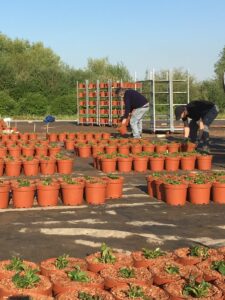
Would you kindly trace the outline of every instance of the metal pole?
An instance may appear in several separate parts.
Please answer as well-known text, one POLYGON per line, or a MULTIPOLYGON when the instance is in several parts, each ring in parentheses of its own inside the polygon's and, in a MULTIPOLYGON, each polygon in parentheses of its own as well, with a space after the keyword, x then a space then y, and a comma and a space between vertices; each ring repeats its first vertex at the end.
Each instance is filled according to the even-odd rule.
POLYGON ((89 82, 87 79, 85 82, 86 97, 86 123, 90 122, 89 121, 89 82))
POLYGON ((76 84, 77 84, 77 110, 78 124, 79 126, 80 112, 80 108, 79 105, 80 107, 79 103, 80 105, 79 100, 79 87, 78 80, 76 84))
POLYGON ((172 132, 174 131, 173 110, 173 74, 171 70, 170 69, 169 78, 169 108, 170 112, 169 110, 170 118, 170 131, 172 132))

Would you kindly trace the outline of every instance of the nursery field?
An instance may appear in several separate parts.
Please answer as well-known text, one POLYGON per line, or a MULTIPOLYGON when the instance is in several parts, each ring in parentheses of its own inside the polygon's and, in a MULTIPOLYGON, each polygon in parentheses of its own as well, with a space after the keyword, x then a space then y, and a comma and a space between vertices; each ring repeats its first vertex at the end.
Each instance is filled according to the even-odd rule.
MULTIPOLYGON (((225 246, 225 225, 224 221, 225 205, 219 205, 211 202, 207 205, 194 205, 188 202, 183 206, 171 206, 148 195, 146 176, 151 174, 150 169, 146 172, 142 173, 132 171, 126 174, 121 174, 124 178, 123 197, 119 199, 107 200, 105 204, 96 206, 84 203, 78 206, 64 206, 60 203, 53 207, 41 207, 36 204, 31 208, 13 208, 11 204, 7 209, 0 209, 1 259, 6 259, 12 256, 20 256, 26 259, 38 262, 46 258, 59 256, 65 253, 75 257, 83 257, 89 253, 97 251, 103 242, 111 247, 128 251, 138 250, 144 247, 149 248, 159 247, 165 250, 173 250, 180 247, 186 247, 197 244, 213 247, 225 246)), ((214 130, 212 140, 213 170, 225 170, 225 138, 220 136, 220 129, 214 130)), ((74 156, 75 160, 73 175, 81 177, 86 176, 104 176, 103 172, 93 167, 93 158, 80 158, 70 151, 70 156, 74 156)), ((49 132, 96 132, 100 131, 115 133, 116 129, 105 127, 81 127, 71 123, 57 122, 49 126, 49 132)), ((17 123, 19 132, 31 132, 33 124, 17 123)), ((41 122, 36 129, 40 136, 45 136, 46 129, 41 122)), ((176 139, 178 135, 168 136, 168 139, 176 139)), ((145 133, 145 137, 155 137, 145 133)), ((59 175, 52 175, 53 179, 59 175)))

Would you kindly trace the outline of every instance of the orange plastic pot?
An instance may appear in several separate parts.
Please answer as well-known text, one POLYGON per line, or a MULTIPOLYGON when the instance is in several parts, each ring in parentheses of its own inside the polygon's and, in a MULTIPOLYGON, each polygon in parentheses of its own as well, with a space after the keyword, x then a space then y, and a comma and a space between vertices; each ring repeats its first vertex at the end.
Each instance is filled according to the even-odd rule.
POLYGON ((145 172, 147 171, 148 163, 148 157, 144 156, 145 157, 135 156, 133 161, 134 171, 139 172, 145 172))
POLYGON ((196 156, 191 156, 183 157, 181 156, 180 162, 181 170, 190 171, 195 169, 195 166, 196 156))
POLYGON ((146 144, 144 145, 143 146, 143 151, 148 152, 154 152, 155 146, 154 144, 146 144))
POLYGON ((47 135, 47 137, 49 140, 49 142, 57 142, 58 140, 58 134, 56 133, 51 133, 47 135))
POLYGON ((147 177, 147 185, 148 193, 150 197, 156 197, 156 186, 155 179, 154 177, 150 175, 150 176, 147 177))
POLYGON ((5 182, 0 184, 0 209, 6 209, 8 207, 9 201, 9 193, 10 189, 9 182, 5 182))
POLYGON ((209 204, 210 200, 211 183, 202 184, 198 184, 190 183, 189 186, 189 201, 193 204, 209 204))
POLYGON ((118 151, 120 154, 129 155, 130 151, 130 147, 131 146, 122 144, 118 146, 118 151))
POLYGON ((34 159, 30 161, 23 161, 23 165, 24 175, 27 176, 37 176, 39 172, 39 161, 38 159, 34 159))
POLYGON ((178 143, 169 143, 167 146, 168 152, 170 153, 174 153, 178 152, 180 148, 180 144, 178 143))
POLYGON ((159 172, 157 171, 162 171, 164 168, 164 164, 165 158, 163 157, 150 157, 149 162, 150 166, 150 170, 152 171, 159 172))
POLYGON ((34 156, 34 152, 35 150, 33 146, 28 146, 30 147, 22 147, 22 155, 25 156, 34 156))
POLYGON ((13 196, 12 198, 13 202, 13 206, 16 208, 30 208, 33 206, 35 190, 35 185, 30 185, 32 186, 20 187, 12 186, 13 196))
POLYGON ((156 193, 156 197, 158 200, 165 201, 165 191, 164 184, 162 180, 157 179, 156 181, 155 179, 156 193))
POLYGON ((74 150, 74 140, 68 140, 70 139, 64 141, 64 145, 66 149, 67 150, 71 151, 74 150))
POLYGON ((50 159, 48 160, 41 159, 40 162, 40 168, 41 174, 46 175, 53 175, 55 173, 56 167, 56 160, 52 158, 48 158, 50 159))
POLYGON ((37 138, 37 134, 35 133, 29 133, 29 140, 36 140, 37 138))
POLYGON ((5 170, 6 176, 13 176, 18 177, 20 174, 21 170, 21 166, 22 162, 20 160, 17 160, 13 161, 6 161, 5 166, 5 170))
POLYGON ((117 199, 122 197, 123 187, 124 178, 122 177, 120 177, 116 179, 107 178, 106 180, 107 182, 106 191, 106 199, 117 199))
POLYGON ((109 158, 111 159, 105 158, 103 157, 101 160, 101 170, 105 173, 112 173, 116 171, 116 165, 117 159, 115 158, 109 158))
POLYGON ((212 186, 212 198, 213 202, 220 204, 225 204, 225 183, 215 182, 214 182, 212 186))
POLYGON ((95 155, 99 152, 104 152, 104 145, 93 145, 92 148, 92 155, 95 155))
POLYGON ((50 185, 37 184, 37 200, 39 205, 43 207, 48 206, 57 206, 58 202, 59 189, 60 187, 58 183, 54 183, 50 185))
POLYGON ((111 134, 106 132, 105 131, 102 135, 102 138, 105 139, 110 139, 111 134))
POLYGON ((86 200, 88 204, 97 205, 104 204, 106 200, 106 182, 86 182, 85 195, 86 200))
POLYGON ((63 174, 71 174, 73 170, 73 159, 61 159, 57 160, 57 167, 58 173, 63 174))
POLYGON ((49 147, 49 154, 50 156, 54 156, 61 151, 61 147, 49 147))
POLYGON ((9 155, 15 158, 17 158, 21 156, 21 148, 18 146, 14 147, 8 147, 8 149, 9 155))
POLYGON ((179 168, 180 161, 180 157, 166 157, 165 160, 165 170, 170 171, 177 171, 179 168))
POLYGON ((200 170, 204 171, 211 170, 212 166, 212 157, 213 159, 212 155, 201 155, 197 156, 197 168, 200 170))
POLYGON ((106 146, 105 149, 106 153, 109 154, 116 153, 117 151, 117 145, 111 145, 113 144, 106 146))
POLYGON ((81 158, 89 158, 91 155, 91 146, 87 145, 83 146, 78 146, 78 153, 81 158))
POLYGON ((48 152, 48 150, 47 146, 42 145, 44 146, 40 147, 35 147, 35 151, 37 156, 43 156, 41 155, 46 156, 47 156, 48 152))
POLYGON ((120 125, 118 128, 119 133, 122 135, 128 134, 127 133, 127 126, 125 125, 120 125))
POLYGON ((5 147, 0 147, 0 158, 4 158, 7 154, 7 148, 5 147))
POLYGON ((62 193, 62 200, 64 205, 69 205, 73 206, 80 205, 83 203, 84 185, 85 184, 79 183, 75 184, 61 183, 62 193))
POLYGON ((3 176, 4 170, 4 163, 3 159, 0 158, 0 176, 3 176))
POLYGON ((118 160, 118 171, 121 172, 126 173, 131 172, 132 168, 132 166, 133 158, 131 157, 119 157, 118 160))
POLYGON ((58 137, 59 142, 64 142, 66 138, 66 133, 60 133, 59 132, 58 137))
POLYGON ((167 148, 167 144, 163 145, 156 145, 155 148, 156 153, 162 153, 166 152, 167 148))
POLYGON ((132 145, 131 148, 131 153, 133 154, 137 154, 141 152, 142 152, 142 145, 140 144, 134 144, 136 145, 132 145))
POLYGON ((164 183, 165 196, 165 200, 167 204, 174 206, 178 206, 178 205, 182 206, 185 205, 187 196, 187 190, 188 186, 185 184, 170 184, 164 183))
POLYGON ((181 144, 181 151, 184 152, 191 152, 195 150, 196 148, 196 144, 190 142, 188 143, 181 144))

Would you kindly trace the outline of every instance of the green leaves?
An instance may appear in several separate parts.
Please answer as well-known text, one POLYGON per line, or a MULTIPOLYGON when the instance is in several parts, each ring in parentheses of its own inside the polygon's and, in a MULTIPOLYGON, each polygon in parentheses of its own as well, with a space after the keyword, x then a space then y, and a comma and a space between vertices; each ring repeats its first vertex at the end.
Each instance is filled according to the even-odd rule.
POLYGON ((135 285, 130 284, 129 287, 129 288, 126 292, 127 297, 132 299, 137 298, 142 298, 144 300, 153 300, 153 298, 146 296, 145 295, 142 287, 135 285))
POLYGON ((153 259, 157 258, 161 256, 164 256, 166 253, 160 250, 162 249, 158 248, 154 249, 156 250, 150 250, 146 248, 143 248, 142 251, 143 254, 146 259, 153 259))
POLYGON ((67 274, 71 281, 86 282, 90 282, 90 279, 85 271, 81 271, 80 267, 79 266, 75 266, 77 267, 72 271, 68 272, 67 274))
POLYGON ((6 270, 12 271, 16 271, 19 272, 24 270, 25 268, 25 266, 22 259, 18 257, 13 257, 11 260, 9 265, 6 265, 6 270))
POLYGON ((78 294, 78 298, 81 300, 102 300, 102 297, 101 297, 97 295, 91 295, 88 293, 80 291, 78 294))
POLYGON ((207 297, 209 292, 210 286, 211 288, 211 284, 207 282, 203 281, 200 283, 194 282, 196 281, 192 278, 190 278, 189 283, 185 285, 183 291, 183 295, 188 296, 190 296, 196 298, 207 297))
POLYGON ((189 255, 192 256, 201 257, 201 258, 205 259, 209 256, 208 251, 209 249, 207 247, 201 246, 194 246, 190 248, 189 255))
POLYGON ((225 276, 225 261, 221 260, 223 261, 214 261, 211 266, 211 269, 214 270, 218 271, 221 275, 225 276))
POLYGON ((98 258, 97 259, 99 262, 104 263, 108 263, 112 264, 115 263, 116 259, 116 258, 113 254, 113 250, 104 243, 103 243, 101 247, 101 253, 100 251, 101 256, 98 258))
POLYGON ((179 274, 179 268, 176 266, 170 265, 172 266, 169 266, 165 267, 165 271, 169 274, 175 275, 173 274, 179 274))
POLYGON ((61 256, 57 257, 56 262, 55 260, 55 264, 56 268, 61 269, 62 269, 66 268, 69 262, 68 260, 69 256, 70 255, 64 254, 61 256))
POLYGON ((118 272, 118 275, 123 278, 134 278, 135 276, 135 272, 133 268, 129 268, 123 267, 125 268, 120 268, 118 272))
POLYGON ((40 277, 36 274, 36 270, 28 269, 21 273, 16 273, 12 278, 12 280, 14 284, 17 288, 33 288, 36 284, 40 282, 40 277))

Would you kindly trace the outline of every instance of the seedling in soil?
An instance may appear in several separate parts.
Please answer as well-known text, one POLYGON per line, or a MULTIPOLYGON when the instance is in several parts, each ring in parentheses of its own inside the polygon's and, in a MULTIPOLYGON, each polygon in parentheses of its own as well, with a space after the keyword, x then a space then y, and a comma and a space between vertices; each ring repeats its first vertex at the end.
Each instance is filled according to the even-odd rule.
POLYGON ((27 187, 31 185, 29 184, 31 184, 29 180, 23 179, 18 179, 17 182, 19 183, 19 187, 27 187))
POLYGON ((111 179, 119 179, 119 176, 114 174, 108 174, 107 177, 111 179))
POLYGON ((55 260, 55 264, 56 268, 61 269, 62 269, 66 268, 69 262, 68 260, 69 256, 70 255, 64 254, 61 256, 57 257, 56 262, 55 260))
POLYGON ((190 279, 188 284, 185 285, 183 291, 183 295, 188 296, 195 298, 198 298, 207 297, 209 290, 209 289, 211 286, 211 284, 207 282, 203 281, 200 283, 195 282, 195 280, 191 279, 190 279))
POLYGON ((23 274, 17 273, 12 277, 12 280, 14 284, 17 288, 32 288, 40 281, 40 277, 36 274, 36 270, 28 269, 24 271, 23 274))
POLYGON ((146 259, 152 259, 157 258, 161 256, 164 256, 165 254, 166 253, 160 250, 162 249, 158 248, 154 249, 156 250, 152 250, 145 248, 142 249, 143 254, 146 259))
POLYGON ((70 278, 71 281, 86 282, 90 282, 90 279, 85 271, 81 271, 79 266, 76 266, 75 270, 71 271, 67 273, 69 278, 70 278))
POLYGON ((165 270, 168 274, 174 274, 172 275, 176 274, 179 274, 179 268, 176 266, 171 266, 173 265, 166 267, 165 270))
POLYGON ((116 258, 113 254, 113 250, 104 243, 101 245, 100 256, 101 257, 97 258, 98 263, 99 262, 104 263, 108 263, 112 264, 115 263, 116 259, 116 258))
POLYGON ((205 259, 209 256, 208 251, 209 249, 207 247, 201 246, 194 246, 190 248, 190 250, 189 254, 190 256, 203 257, 201 258, 205 259))
POLYGON ((47 177, 41 180, 41 181, 43 185, 48 186, 52 184, 52 178, 51 177, 47 177))
POLYGON ((91 295, 85 292, 80 291, 78 294, 78 298, 81 300, 102 300, 102 297, 101 297, 97 295, 91 295))
POLYGON ((125 268, 120 268, 118 273, 119 273, 118 275, 123 278, 134 278, 135 276, 135 274, 134 269, 130 268, 127 268, 123 267, 125 268))
POLYGON ((142 298, 144 300, 154 300, 150 297, 145 296, 144 292, 142 288, 142 287, 134 285, 129 285, 129 289, 130 290, 126 291, 127 297, 132 299, 137 298, 142 298))
POLYGON ((225 276, 225 262, 223 261, 214 261, 211 266, 211 269, 214 270, 218 271, 221 275, 225 276))
POLYGON ((12 258, 9 264, 5 266, 6 270, 12 271, 16 271, 19 272, 24 270, 25 268, 25 266, 22 259, 18 257, 12 257, 12 258))

